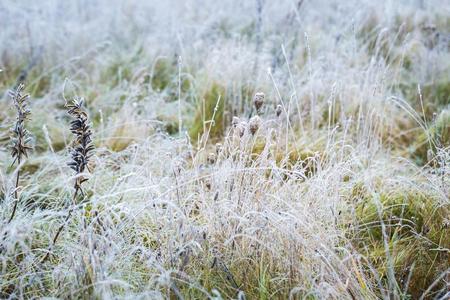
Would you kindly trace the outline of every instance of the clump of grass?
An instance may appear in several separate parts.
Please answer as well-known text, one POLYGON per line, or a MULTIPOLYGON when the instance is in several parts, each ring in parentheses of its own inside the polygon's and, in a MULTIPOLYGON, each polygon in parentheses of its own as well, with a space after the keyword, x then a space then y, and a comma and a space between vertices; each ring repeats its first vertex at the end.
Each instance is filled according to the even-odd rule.
MULTIPOLYGON (((17 117, 14 126, 11 130, 12 133, 11 138, 12 143, 11 150, 11 155, 14 160, 12 164, 17 163, 19 167, 24 158, 28 157, 28 151, 32 149, 31 142, 31 138, 25 126, 25 122, 29 119, 31 112, 28 108, 27 100, 30 98, 28 94, 23 95, 24 85, 22 82, 15 91, 11 91, 10 94, 16 109, 17 117)), ((16 212, 19 199, 18 188, 19 190, 20 170, 18 168, 16 176, 14 194, 14 203, 12 212, 8 222, 9 224, 14 217, 16 212)))
POLYGON ((225 88, 215 82, 208 91, 204 94, 197 110, 194 122, 189 132, 190 137, 193 141, 197 141, 205 135, 205 139, 213 138, 211 139, 218 138, 223 135, 224 129, 224 112, 226 93, 225 88))
MULTIPOLYGON (((364 299, 446 298, 448 278, 449 232, 448 206, 449 152, 447 49, 446 32, 450 19, 439 5, 409 4, 360 5, 352 23, 338 15, 349 4, 336 1, 330 5, 307 5, 305 15, 301 0, 285 0, 263 6, 263 0, 256 1, 257 22, 247 26, 252 1, 205 5, 204 1, 194 0, 180 6, 133 4, 105 5, 105 1, 91 1, 78 13, 79 3, 54 7, 54 1, 40 1, 33 9, 23 10, 11 0, 5 0, 0 15, 6 43, 0 43, 0 92, 16 84, 23 61, 38 40, 34 38, 50 19, 55 29, 46 41, 46 55, 28 77, 27 91, 43 105, 33 105, 32 121, 25 125, 33 135, 33 156, 21 162, 15 171, 20 170, 19 207, 33 205, 26 211, 18 209, 13 221, 0 228, 1 244, 0 298, 53 297, 59 298, 364 299), (64 175, 57 152, 67 146, 63 128, 57 127, 60 105, 52 105, 58 82, 67 77, 90 98, 90 119, 79 104, 73 107, 75 141, 70 150, 74 187, 68 186, 74 203, 60 212, 55 204, 68 192, 55 170, 64 175), (104 150, 96 154, 96 180, 90 189, 85 188, 92 149, 88 120, 101 127, 97 140, 104 150), (300 47, 296 21, 299 16, 305 33, 304 47, 300 47), (189 126, 196 149, 183 135, 184 122, 189 126), (44 269, 36 265, 36 255, 44 256, 49 248, 44 269), (391 102, 397 91, 410 104, 391 102), (418 168, 408 159, 420 156, 425 167, 418 168), (111 26, 104 46, 100 46, 105 26, 111 26), (421 35, 422 15, 431 23, 421 35), (154 130, 154 120, 172 137, 154 130), (210 20, 198 14, 197 5, 201 5, 210 20), (400 110, 410 106, 425 116, 400 110), (11 20, 29 23, 25 31, 11 20), (150 67, 151 56, 165 54, 150 67), (268 82, 263 70, 270 66, 268 82), (436 10, 445 17, 440 23, 436 10), (86 203, 91 193, 96 200, 86 203), (417 84, 424 87, 417 96, 417 84), (345 197, 354 185, 350 199, 345 197), (264 97, 257 88, 269 93, 264 97)), ((4 200, 8 183, 0 168, 0 213, 7 222, 13 202, 4 200)), ((0 100, 0 129, 8 127, 5 105, 0 100)), ((8 154, 0 150, 0 165, 7 161, 8 154)), ((0 133, 0 149, 8 136, 0 133)))
MULTIPOLYGON (((70 150, 70 154, 72 159, 68 164, 70 168, 76 172, 76 176, 74 186, 74 191, 72 201, 74 205, 76 201, 78 194, 84 195, 81 185, 89 179, 84 175, 86 171, 91 172, 90 161, 93 154, 94 146, 92 140, 92 133, 90 126, 87 112, 83 108, 84 99, 73 99, 72 103, 67 105, 68 113, 73 119, 70 124, 70 130, 74 136, 73 145, 70 150)), ((50 246, 49 250, 42 260, 42 262, 47 260, 62 231, 70 218, 75 206, 72 206, 63 222, 58 229, 52 241, 52 245, 50 246)))
POLYGON ((162 91, 170 85, 174 83, 175 78, 176 70, 174 63, 170 63, 168 59, 160 59, 156 61, 153 67, 151 79, 151 86, 153 90, 158 91, 162 91))
POLYGON ((398 88, 403 95, 416 110, 419 111, 423 110, 426 118, 431 119, 433 114, 446 107, 450 102, 450 79, 446 78, 433 82, 422 84, 419 82, 415 82, 401 83, 398 88), (419 85, 420 83, 421 95, 418 95, 417 90, 418 83, 419 85), (426 101, 421 101, 420 97, 421 98, 426 101))
POLYGON ((437 153, 439 148, 444 148, 450 144, 450 109, 443 109, 439 114, 435 114, 432 121, 425 130, 413 136, 411 135, 413 139, 410 149, 412 156, 418 164, 422 165, 430 162, 437 153))
MULTIPOLYGON (((53 107, 46 106, 33 111, 33 117, 30 121, 27 127, 28 127, 29 131, 33 133, 34 148, 33 149, 34 153, 41 155, 42 154, 51 147, 56 152, 65 148, 65 141, 64 128, 61 127, 59 118, 61 114, 53 107), (45 125, 45 131, 43 128, 45 125)), ((40 103, 35 106, 45 106, 40 103)))
POLYGON ((164 99, 169 102, 174 101, 178 99, 178 92, 183 93, 183 94, 187 92, 191 89, 192 84, 189 78, 185 76, 182 76, 182 70, 180 66, 177 71, 177 60, 168 58, 161 57, 157 59, 152 68, 152 69, 149 81, 151 87, 154 92, 160 93, 164 95, 164 99), (177 93, 177 88, 179 90, 177 93))
MULTIPOLYGON (((371 194, 361 185, 356 185, 352 191, 353 199, 357 201, 356 214, 360 228, 355 239, 355 243, 366 255, 379 272, 383 279, 388 280, 388 274, 390 267, 395 272, 397 281, 403 293, 408 292, 417 298, 424 291, 445 271, 448 260, 448 253, 450 246, 450 232, 446 221, 449 211, 448 205, 439 205, 434 196, 421 191, 395 190, 371 194), (385 253, 387 250, 391 258, 392 265, 390 265, 385 253)), ((433 289, 434 293, 443 288, 444 283, 438 282, 433 289)))

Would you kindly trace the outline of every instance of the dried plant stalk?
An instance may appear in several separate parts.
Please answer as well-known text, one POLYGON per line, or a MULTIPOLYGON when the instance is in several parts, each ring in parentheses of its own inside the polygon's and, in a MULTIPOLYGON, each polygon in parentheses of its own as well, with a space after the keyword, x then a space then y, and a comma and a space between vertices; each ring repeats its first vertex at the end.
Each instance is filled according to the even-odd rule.
POLYGON ((72 161, 67 164, 76 172, 77 176, 74 186, 75 190, 74 196, 79 192, 83 193, 81 187, 82 183, 88 180, 87 178, 82 175, 86 170, 92 172, 89 164, 94 148, 92 141, 92 134, 88 120, 88 116, 83 107, 83 99, 74 99, 71 104, 67 105, 68 113, 75 119, 69 124, 71 125, 70 130, 75 136, 74 145, 70 151, 72 161))
MULTIPOLYGON (((76 173, 76 177, 74 185, 74 189, 75 189, 72 200, 73 204, 74 204, 79 193, 83 195, 82 184, 89 179, 83 175, 86 171, 91 172, 91 169, 89 163, 93 154, 94 146, 92 142, 92 132, 90 128, 89 119, 87 114, 83 107, 84 99, 72 99, 72 103, 67 105, 68 113, 73 119, 70 124, 70 130, 75 136, 70 152, 72 160, 68 164, 76 173)), ((70 209, 64 221, 58 229, 52 241, 52 243, 41 263, 47 260, 52 250, 64 228, 68 222, 71 216, 75 206, 73 205, 70 209)))
MULTIPOLYGON (((11 129, 11 155, 13 159, 12 166, 17 162, 18 166, 22 162, 24 158, 28 157, 28 151, 32 149, 31 144, 31 138, 25 126, 25 122, 29 119, 31 113, 27 106, 28 106, 27 100, 30 98, 28 94, 23 95, 24 83, 20 83, 15 91, 10 91, 10 95, 13 101, 17 114, 15 125, 11 129)), ((14 217, 16 212, 19 199, 18 191, 20 176, 20 168, 19 168, 16 175, 14 195, 14 206, 10 217, 7 223, 10 223, 14 217)))

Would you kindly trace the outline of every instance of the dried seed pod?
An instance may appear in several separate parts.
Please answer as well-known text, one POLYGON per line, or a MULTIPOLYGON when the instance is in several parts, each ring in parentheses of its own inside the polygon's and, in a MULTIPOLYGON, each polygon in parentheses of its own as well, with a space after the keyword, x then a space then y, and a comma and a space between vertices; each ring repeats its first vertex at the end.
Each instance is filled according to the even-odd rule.
POLYGON ((255 94, 253 99, 253 103, 257 111, 258 113, 264 104, 265 94, 261 92, 259 92, 255 94))
POLYGON ((211 152, 211 153, 208 154, 207 158, 207 162, 210 164, 214 164, 216 161, 216 154, 211 152))
POLYGON ((205 182, 205 186, 209 191, 211 188, 211 183, 210 179, 205 179, 204 184, 205 182))
POLYGON ((235 128, 235 135, 236 133, 239 137, 243 137, 247 126, 247 123, 243 121, 243 122, 238 123, 235 128))
POLYGON ((276 116, 279 117, 281 115, 282 111, 282 106, 281 105, 277 105, 275 112, 276 110, 276 116))
POLYGON ((235 127, 239 124, 240 120, 238 117, 234 116, 232 119, 232 126, 235 127))
POLYGON ((261 118, 259 116, 255 116, 251 118, 249 122, 249 129, 252 135, 253 135, 257 132, 261 125, 261 118))
POLYGON ((215 148, 216 154, 218 155, 222 152, 223 148, 222 144, 220 143, 216 143, 215 148))

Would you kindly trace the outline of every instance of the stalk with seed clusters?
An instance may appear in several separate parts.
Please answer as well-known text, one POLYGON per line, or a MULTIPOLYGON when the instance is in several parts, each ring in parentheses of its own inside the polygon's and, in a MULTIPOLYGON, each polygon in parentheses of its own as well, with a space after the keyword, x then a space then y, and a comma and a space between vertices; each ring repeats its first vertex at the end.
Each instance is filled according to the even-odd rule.
POLYGON ((91 169, 89 165, 90 159, 92 156, 94 148, 92 141, 92 134, 87 113, 83 108, 84 99, 74 99, 71 104, 67 104, 68 113, 73 119, 70 124, 70 131, 74 134, 75 138, 72 146, 70 150, 70 154, 72 159, 68 164, 76 173, 76 177, 74 185, 74 189, 75 189, 72 200, 73 204, 68 213, 64 221, 58 229, 46 254, 41 262, 47 260, 53 247, 56 243, 59 236, 70 218, 75 206, 74 205, 77 197, 79 193, 84 194, 81 185, 89 179, 83 175, 86 171, 91 172, 91 169))
MULTIPOLYGON (((30 144, 31 138, 25 126, 25 121, 29 120, 29 117, 31 113, 27 106, 27 101, 29 98, 29 94, 21 95, 24 89, 24 85, 22 82, 15 91, 10 91, 10 95, 12 99, 17 112, 17 117, 14 126, 11 130, 11 139, 12 143, 11 150, 11 157, 14 159, 12 165, 17 162, 18 166, 23 161, 24 157, 28 157, 28 151, 32 149, 30 144)), ((14 217, 16 212, 19 199, 18 191, 20 176, 20 168, 18 168, 15 181, 14 200, 14 206, 10 217, 7 223, 10 223, 14 217)))
POLYGON ((81 188, 82 183, 88 180, 87 178, 82 175, 86 170, 90 172, 91 171, 89 163, 94 148, 91 137, 92 133, 88 121, 88 115, 83 109, 83 99, 78 100, 74 99, 71 104, 67 105, 68 112, 74 119, 71 123, 70 131, 75 135, 74 145, 70 152, 72 159, 73 160, 67 164, 76 172, 77 175, 74 186, 75 190, 74 196, 75 198, 78 192, 84 193, 81 188))

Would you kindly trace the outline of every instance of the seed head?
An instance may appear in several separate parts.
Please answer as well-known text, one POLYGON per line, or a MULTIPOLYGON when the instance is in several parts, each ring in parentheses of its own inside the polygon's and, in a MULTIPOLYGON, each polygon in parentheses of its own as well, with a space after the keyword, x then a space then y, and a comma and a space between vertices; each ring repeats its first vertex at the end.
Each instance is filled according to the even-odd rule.
POLYGON ((265 94, 261 92, 259 92, 255 94, 253 99, 253 103, 257 111, 258 113, 264 104, 265 94))
POLYGON ((218 156, 223 149, 223 147, 221 143, 216 143, 215 148, 216 153, 218 156))
POLYGON ((243 137, 247 126, 247 123, 244 121, 240 122, 236 125, 234 133, 240 137, 243 137))
POLYGON ((253 135, 257 132, 261 125, 261 118, 259 116, 255 116, 251 118, 249 122, 249 128, 252 135, 253 135))
POLYGON ((233 117, 232 122, 232 126, 235 127, 239 124, 240 120, 238 117, 234 116, 233 117))
MULTIPOLYGON (((89 165, 90 159, 93 154, 94 147, 91 136, 92 134, 88 120, 88 116, 86 112, 83 108, 83 104, 84 100, 82 98, 78 99, 73 99, 71 104, 67 104, 68 113, 73 119, 70 124, 70 131, 74 134, 75 138, 73 142, 73 145, 70 150, 72 161, 67 164, 78 174, 84 173, 86 170, 90 172, 91 170, 89 165)), ((75 189, 81 191, 81 184, 89 179, 82 176, 78 176, 75 183, 75 189)))
POLYGON ((208 154, 207 158, 207 162, 210 164, 214 164, 216 160, 216 154, 212 152, 208 154))
POLYGON ((276 110, 276 116, 279 117, 281 115, 282 111, 282 106, 281 105, 277 105, 276 110))
POLYGON ((205 186, 209 191, 211 188, 211 181, 208 179, 206 179, 205 182, 205 186))
POLYGON ((22 82, 15 91, 10 91, 10 96, 12 99, 17 112, 17 116, 16 121, 13 128, 11 128, 11 139, 12 143, 11 150, 11 155, 14 159, 13 163, 17 162, 20 163, 23 157, 27 157, 28 153, 27 151, 32 149, 31 144, 31 138, 28 132, 25 127, 25 121, 29 120, 29 117, 31 113, 27 106, 27 101, 29 98, 29 94, 21 95, 24 89, 24 85, 22 82))

